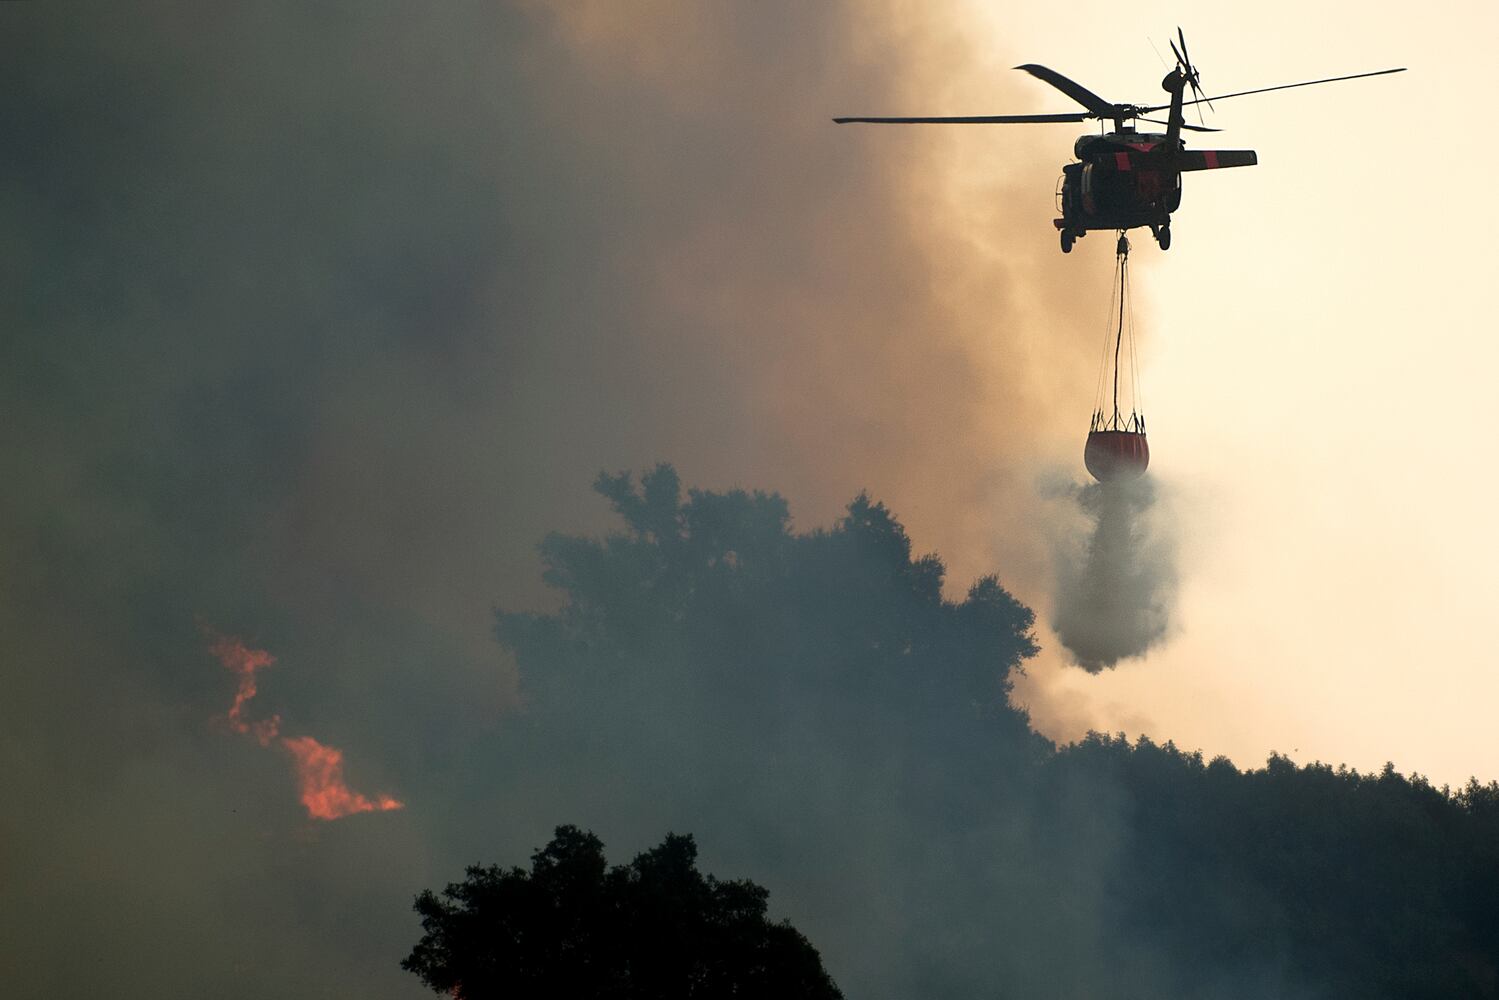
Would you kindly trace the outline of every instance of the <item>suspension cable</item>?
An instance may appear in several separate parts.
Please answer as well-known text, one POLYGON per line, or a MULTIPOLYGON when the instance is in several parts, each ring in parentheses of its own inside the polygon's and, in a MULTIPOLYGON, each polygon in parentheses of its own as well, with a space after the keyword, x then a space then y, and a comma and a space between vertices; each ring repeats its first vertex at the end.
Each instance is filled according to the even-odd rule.
POLYGON ((1119 289, 1119 310, 1118 325, 1116 331, 1113 374, 1113 426, 1117 429, 1121 419, 1118 399, 1119 361, 1125 321, 1125 306, 1127 299, 1127 273, 1129 244, 1126 236, 1121 232, 1117 246, 1120 282, 1119 289))
POLYGON ((1129 298, 1128 260, 1130 245, 1125 230, 1119 230, 1116 248, 1116 259, 1106 331, 1113 339, 1112 366, 1107 335, 1100 353, 1095 395, 1095 405, 1090 430, 1113 430, 1144 434, 1145 424, 1141 409, 1139 364, 1133 306, 1129 298), (1122 360, 1128 360, 1129 368, 1127 389, 1132 415, 1127 421, 1123 415, 1120 402, 1120 369, 1122 360), (1123 353, 1123 342, 1128 336, 1130 351, 1127 359, 1123 353))
POLYGON ((1109 366, 1108 334, 1113 332, 1116 314, 1120 306, 1119 296, 1120 282, 1120 264, 1117 258, 1110 285, 1111 292, 1104 337, 1099 349, 1094 401, 1095 420, 1101 425, 1104 421, 1104 415, 1109 384, 1109 366))
POLYGON ((1139 432, 1144 433, 1144 409, 1139 370, 1139 355, 1133 306, 1132 300, 1128 305, 1127 335, 1130 341, 1130 353, 1129 358, 1131 365, 1130 398, 1133 416, 1139 432))

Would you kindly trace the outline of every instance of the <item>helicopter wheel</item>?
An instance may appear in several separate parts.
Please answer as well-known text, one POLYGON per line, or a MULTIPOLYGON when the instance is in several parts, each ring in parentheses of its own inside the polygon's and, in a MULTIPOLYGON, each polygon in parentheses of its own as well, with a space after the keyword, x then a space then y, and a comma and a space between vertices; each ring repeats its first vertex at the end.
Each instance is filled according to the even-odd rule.
POLYGON ((1073 234, 1067 230, 1063 230, 1060 235, 1060 246, 1063 253, 1070 253, 1073 247, 1075 238, 1073 234))
POLYGON ((1168 224, 1161 227, 1157 235, 1159 245, 1162 250, 1169 250, 1171 243, 1171 232, 1168 224))

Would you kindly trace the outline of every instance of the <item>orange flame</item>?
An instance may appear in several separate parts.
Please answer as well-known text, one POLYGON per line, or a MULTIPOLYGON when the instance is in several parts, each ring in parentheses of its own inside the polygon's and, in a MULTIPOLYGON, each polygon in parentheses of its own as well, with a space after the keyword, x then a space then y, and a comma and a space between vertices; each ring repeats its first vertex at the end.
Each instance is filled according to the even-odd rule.
POLYGON ((292 753, 299 782, 301 800, 311 818, 331 820, 358 813, 402 809, 404 804, 385 794, 373 800, 350 789, 343 779, 343 751, 322 744, 309 736, 282 739, 282 745, 292 753))
POLYGON ((225 636, 216 636, 210 650, 225 668, 239 676, 239 686, 227 717, 230 727, 240 733, 252 733, 262 746, 267 746, 279 733, 280 717, 274 714, 270 719, 250 723, 244 717, 244 708, 257 694, 256 671, 271 666, 277 659, 269 652, 249 648, 241 639, 225 636))
POLYGON ((310 736, 280 737, 280 715, 253 721, 246 718, 246 706, 257 695, 256 672, 275 663, 277 658, 265 651, 249 648, 241 639, 215 634, 210 650, 223 666, 239 677, 238 688, 227 716, 228 725, 236 732, 253 736, 261 746, 266 747, 279 738, 281 745, 291 753, 300 786, 300 798, 310 818, 327 821, 359 813, 401 809, 405 804, 387 795, 381 795, 373 800, 349 788, 343 779, 343 755, 341 750, 323 745, 310 736))

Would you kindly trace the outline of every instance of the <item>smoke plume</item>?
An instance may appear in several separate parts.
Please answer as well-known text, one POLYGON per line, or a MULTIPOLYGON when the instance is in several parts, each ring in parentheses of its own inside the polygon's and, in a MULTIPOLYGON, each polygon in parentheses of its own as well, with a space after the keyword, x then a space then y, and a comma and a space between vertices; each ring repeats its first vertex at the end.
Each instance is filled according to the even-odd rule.
MULTIPOLYGON (((0 629, 10 670, 0 751, 8 792, 0 855, 14 907, 0 919, 0 975, 9 995, 254 997, 287 993, 400 997, 411 895, 432 866, 527 850, 559 822, 588 822, 595 803, 628 799, 610 833, 712 832, 695 812, 667 810, 706 768, 648 800, 622 781, 564 800, 562 782, 591 776, 539 769, 504 751, 519 683, 513 657, 487 640, 490 607, 551 608, 534 543, 548 531, 603 531, 610 522, 586 489, 595 471, 674 457, 702 486, 773 485, 796 499, 802 525, 832 524, 860 488, 892 504, 922 549, 945 553, 952 598, 997 567, 1017 600, 1037 605, 1050 587, 1050 550, 1037 531, 1029 468, 1073 450, 1066 415, 1088 407, 1099 296, 1077 294, 1090 254, 1104 289, 1109 247, 1089 240, 1064 259, 1049 236, 1054 174, 1072 136, 1067 128, 880 131, 832 125, 832 114, 1055 110, 1049 90, 1008 67, 1045 54, 1021 32, 980 31, 970 3, 580 3, 232 5, 208 17, 183 4, 149 0, 83 18, 50 4, 0 4, 4 248, 0 447, 18 473, 0 478, 0 629), (278 839, 309 814, 287 793, 288 738, 311 733, 344 750, 355 788, 365 767, 433 803, 366 823, 328 824, 294 856, 278 839), (259 622, 281 659, 223 675, 206 663, 194 619, 259 622), (77 961, 78 941, 91 940, 102 961, 77 961), (502 791, 529 780, 524 810, 502 791)), ((809 749, 710 785, 733 801, 743 774, 788 783, 834 719, 874 734, 908 724, 905 704, 855 716, 830 679, 817 716, 796 701, 766 709, 768 720, 803 721, 809 749)), ((871 851, 896 856, 883 812, 848 810, 871 851)), ((853 957, 868 952, 869 932, 829 910, 853 957)), ((829 598, 816 580, 784 605, 813 617, 829 598)), ((624 735, 671 740, 678 729, 666 715, 624 735)), ((817 870, 788 873, 814 899, 817 870)))
POLYGON ((1053 628, 1078 665, 1095 674, 1123 660, 1138 657, 1163 640, 1169 631, 1176 590, 1175 539, 1159 508, 1157 486, 1150 476, 1091 485, 1076 488, 1068 498, 1080 516, 1071 520, 1075 529, 1057 540, 1053 628))
POLYGON ((239 676, 239 685, 227 716, 230 728, 239 733, 252 736, 265 748, 275 741, 292 756, 299 787, 300 800, 310 818, 327 821, 365 812, 403 809, 403 803, 388 795, 379 795, 372 799, 351 789, 344 779, 342 750, 322 744, 311 736, 280 737, 280 715, 258 720, 247 719, 245 709, 257 693, 256 672, 275 663, 277 659, 267 651, 251 648, 238 638, 216 635, 209 649, 224 668, 239 676))

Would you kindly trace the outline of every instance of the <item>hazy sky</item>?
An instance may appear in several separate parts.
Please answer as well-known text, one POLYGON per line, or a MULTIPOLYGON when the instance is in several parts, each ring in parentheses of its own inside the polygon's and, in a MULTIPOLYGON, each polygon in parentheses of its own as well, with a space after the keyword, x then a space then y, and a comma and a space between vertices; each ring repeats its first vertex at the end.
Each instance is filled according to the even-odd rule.
MULTIPOLYGON (((307 935, 337 919, 320 902, 392 855, 415 858, 386 889, 396 897, 455 874, 425 847, 442 821, 423 807, 423 784, 452 769, 465 732, 503 724, 516 678, 490 634, 492 609, 546 606, 534 546, 547 531, 600 531, 610 522, 589 487, 597 472, 674 461, 688 485, 780 490, 801 529, 828 524, 861 488, 892 506, 920 548, 943 556, 954 593, 991 571, 1047 621, 1054 483, 1084 476, 1080 458, 1108 310, 1112 238, 1096 233, 1063 258, 1050 223, 1056 179, 1080 129, 1070 126, 877 129, 833 126, 832 115, 1071 111, 1066 98, 1009 67, 1040 61, 1116 101, 1155 102, 1177 11, 1165 5, 890 3, 359 5, 202 10, 165 2, 82 13, 33 4, 1 6, 1 337, 0 627, 12 693, 0 702, 0 762, 13 781, 0 858, 22 892, 92 904, 0 924, 0 953, 66 962, 78 927, 98 929, 116 962, 136 962, 140 993, 188 994, 203 984, 160 951, 162 937, 245 971, 247 995, 286 980, 235 949, 236 935, 326 978, 308 992, 389 984, 404 912, 321 966, 307 935), (305 831, 287 764, 225 728, 236 681, 210 655, 207 628, 273 652, 256 701, 292 731, 342 749, 355 786, 399 797, 408 808, 305 831)), ((1067 665, 1049 635, 1018 694, 1049 737, 1122 729, 1257 765, 1271 749, 1373 769, 1388 759, 1441 781, 1499 777, 1487 709, 1499 694, 1491 637, 1499 544, 1490 505, 1496 207, 1487 174, 1498 144, 1472 102, 1486 92, 1498 15, 1491 4, 1440 4, 1388 16, 1365 4, 1271 4, 1198 12, 1184 27, 1210 93, 1403 65, 1408 74, 1220 103, 1214 145, 1258 149, 1259 167, 1188 176, 1169 254, 1137 239, 1136 316, 1154 469, 1182 540, 1177 631, 1159 651, 1095 677, 1067 665)))
MULTIPOLYGON (((1057 711, 1057 737, 1084 721, 1225 753, 1253 764, 1269 749, 1368 768, 1389 759, 1447 782, 1499 773, 1499 746, 1489 737, 1488 711, 1498 684, 1488 625, 1499 589, 1499 538, 1487 513, 1490 374, 1497 359, 1486 278, 1499 260, 1491 237, 1499 208, 1472 191, 1471 156, 1483 161, 1495 148, 1492 133, 1471 126, 1452 95, 1476 86, 1483 42, 1499 24, 1491 5, 1438 3, 1414 23, 1353 4, 1268 5, 1246 24, 1242 10, 1195 15, 1186 32, 1210 94, 1404 64, 1408 74, 1221 102, 1211 121, 1226 132, 1190 141, 1259 150, 1259 167, 1187 178, 1171 253, 1138 252, 1136 291, 1153 459, 1185 540, 1177 637, 1146 660, 1094 678, 1049 663, 1032 670, 1038 716, 1057 711)), ((984 18, 998 47, 1059 67, 1115 100, 1139 100, 1154 67, 1135 38, 1176 16, 1164 7, 1131 8, 1128 26, 1104 11, 1076 19, 1071 47, 1047 48, 1045 18, 1021 26, 996 6, 984 18)), ((1086 248, 1096 274, 1109 248, 1098 239, 1086 248)))

